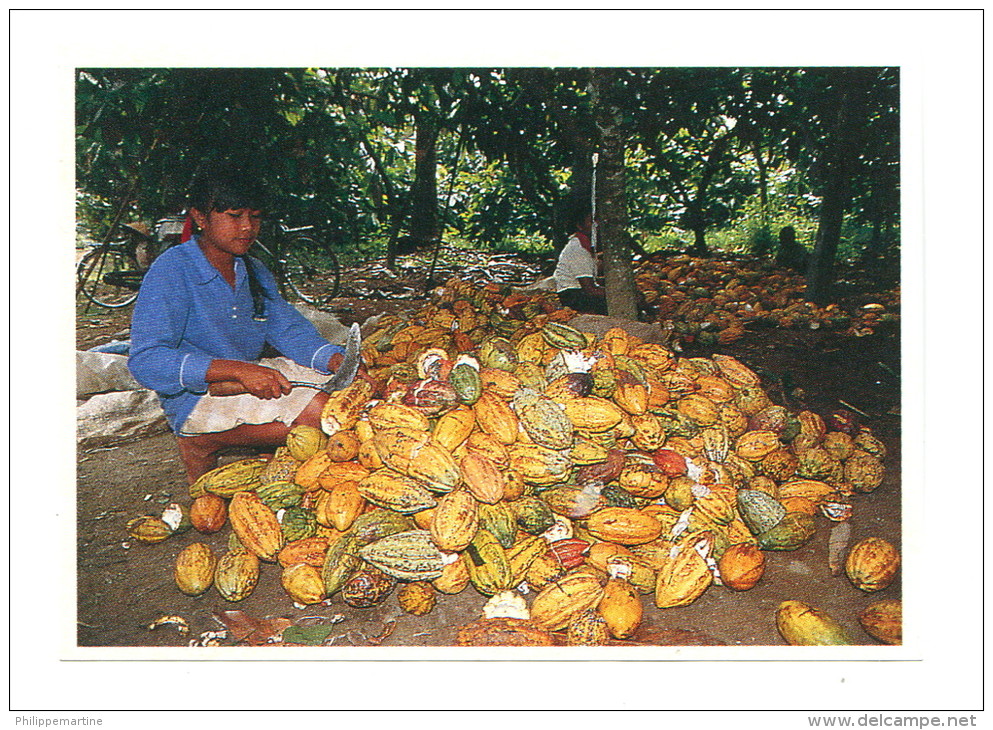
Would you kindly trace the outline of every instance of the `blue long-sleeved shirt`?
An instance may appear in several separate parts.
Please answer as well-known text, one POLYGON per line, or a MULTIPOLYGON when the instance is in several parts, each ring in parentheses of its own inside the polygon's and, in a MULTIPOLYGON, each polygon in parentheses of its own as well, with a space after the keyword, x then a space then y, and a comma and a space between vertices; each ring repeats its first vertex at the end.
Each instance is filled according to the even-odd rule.
POLYGON ((272 275, 261 262, 252 258, 253 269, 266 294, 264 322, 253 320, 253 305, 245 264, 241 258, 235 260, 236 283, 233 289, 214 266, 205 258, 194 237, 185 243, 168 249, 155 260, 143 280, 132 318, 129 368, 138 382, 157 392, 171 428, 177 433, 201 396, 207 391, 206 373, 213 359, 258 361, 266 341, 284 356, 303 366, 326 372, 329 358, 344 348, 327 342, 307 319, 283 299, 272 275))

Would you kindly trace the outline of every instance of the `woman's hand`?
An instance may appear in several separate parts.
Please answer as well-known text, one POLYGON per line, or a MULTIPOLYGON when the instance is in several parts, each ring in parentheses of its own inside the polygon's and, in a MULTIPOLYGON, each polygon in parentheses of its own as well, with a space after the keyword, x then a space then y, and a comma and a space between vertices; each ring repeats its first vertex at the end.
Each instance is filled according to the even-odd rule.
POLYGON ((281 373, 274 369, 252 363, 232 360, 225 360, 215 359, 208 368, 206 380, 210 383, 235 381, 241 384, 245 391, 261 399, 273 399, 289 393, 292 389, 291 384, 281 373))

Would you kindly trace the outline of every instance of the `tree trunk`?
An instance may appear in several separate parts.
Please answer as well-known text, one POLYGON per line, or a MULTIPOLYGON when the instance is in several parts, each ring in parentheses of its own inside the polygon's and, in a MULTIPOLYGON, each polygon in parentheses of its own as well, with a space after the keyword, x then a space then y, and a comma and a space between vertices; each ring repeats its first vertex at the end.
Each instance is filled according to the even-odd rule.
POLYGON ((411 193, 411 202, 410 235, 415 246, 427 246, 438 238, 437 184, 436 180, 437 162, 436 146, 439 132, 438 124, 424 115, 415 115, 415 175, 411 193))
POLYGON ((607 306, 609 315, 634 320, 638 318, 638 305, 631 251, 627 243, 627 216, 625 190, 624 157, 625 143, 619 109, 610 102, 614 77, 614 70, 598 68, 591 71, 592 100, 595 118, 600 135, 600 150, 596 176, 596 206, 597 244, 603 252, 607 306))
POLYGON ((841 228, 848 199, 848 185, 847 176, 843 166, 838 164, 837 169, 829 171, 830 179, 822 202, 814 248, 808 266, 805 299, 823 306, 830 301, 834 276, 834 262, 841 235, 841 228))
POLYGON ((815 244, 808 266, 805 299, 823 306, 831 300, 834 277, 835 259, 841 236, 841 229, 846 209, 850 201, 850 182, 860 149, 859 141, 865 100, 866 76, 873 71, 865 69, 851 69, 842 81, 837 115, 830 145, 825 157, 824 189, 815 244))
POLYGON ((709 252, 706 244, 705 233, 705 228, 701 226, 693 228, 694 238, 694 242, 690 249, 690 252, 695 255, 703 257, 707 256, 709 252))

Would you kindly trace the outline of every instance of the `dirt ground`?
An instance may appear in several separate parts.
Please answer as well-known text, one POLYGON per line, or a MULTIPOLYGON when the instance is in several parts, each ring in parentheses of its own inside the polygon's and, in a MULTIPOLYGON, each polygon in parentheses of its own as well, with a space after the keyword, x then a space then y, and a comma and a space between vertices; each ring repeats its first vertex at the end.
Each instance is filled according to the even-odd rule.
MULTIPOLYGON (((129 541, 124 526, 134 516, 160 513, 168 502, 189 500, 173 436, 163 434, 112 447, 77 454, 77 638, 79 646, 185 646, 191 637, 221 627, 211 615, 218 610, 239 609, 253 617, 286 617, 303 625, 339 621, 330 635, 334 645, 451 646, 457 627, 478 618, 485 599, 470 586, 457 596, 439 595, 435 609, 421 618, 402 612, 394 594, 376 608, 358 609, 347 606, 338 595, 326 606, 296 608, 279 584, 279 569, 265 563, 255 593, 239 603, 227 603, 214 589, 195 599, 181 594, 172 581, 172 566, 177 555, 186 545, 200 540, 221 552, 229 530, 208 537, 192 531, 152 545, 129 541), (148 625, 162 615, 180 615, 189 623, 190 633, 184 636, 169 625, 150 631, 148 625)), ((896 328, 864 338, 842 338, 829 332, 773 329, 751 332, 734 344, 686 351, 687 356, 709 356, 716 352, 735 356, 758 372, 771 399, 794 410, 806 408, 825 415, 840 407, 863 412, 862 420, 887 447, 885 480, 874 493, 855 496, 851 544, 874 535, 901 547, 901 494, 900 339, 896 328)), ((782 600, 797 599, 825 611, 845 627, 858 644, 879 644, 858 626, 858 613, 875 600, 901 597, 900 575, 887 589, 870 595, 854 588, 844 575, 831 576, 826 558, 830 521, 818 516, 818 532, 805 546, 793 552, 766 552, 766 572, 756 587, 740 593, 714 585, 689 607, 657 610, 650 595, 642 596, 646 616, 632 643, 671 645, 784 645, 776 629, 774 612, 782 600)), ((83 349, 127 334, 128 312, 89 311, 78 316, 77 347, 83 349)), ((346 325, 388 308, 411 306, 411 302, 343 300, 337 315, 346 325)))

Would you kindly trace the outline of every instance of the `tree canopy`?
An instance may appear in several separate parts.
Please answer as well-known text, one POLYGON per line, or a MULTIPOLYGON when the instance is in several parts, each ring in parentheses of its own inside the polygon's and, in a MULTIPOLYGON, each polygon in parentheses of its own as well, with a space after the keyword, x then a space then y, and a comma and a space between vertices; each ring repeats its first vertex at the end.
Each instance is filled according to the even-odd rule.
MULTIPOLYGON (((400 241, 422 246, 442 237, 475 247, 555 249, 567 234, 565 213, 576 200, 590 199, 594 155, 615 144, 624 185, 604 188, 597 195, 623 196, 623 222, 610 235, 650 250, 679 248, 703 256, 713 247, 771 255, 776 227, 792 224, 810 255, 811 299, 828 296, 833 261, 839 256, 892 257, 899 245, 899 77, 896 68, 627 68, 604 73, 586 68, 143 68, 78 69, 76 82, 77 186, 80 225, 97 238, 118 210, 149 220, 184 209, 187 184, 203 160, 235 156, 249 157, 273 190, 280 216, 292 223, 318 224, 343 253, 397 252, 400 241)), ((603 210, 620 211, 614 200, 603 202, 603 210)))

